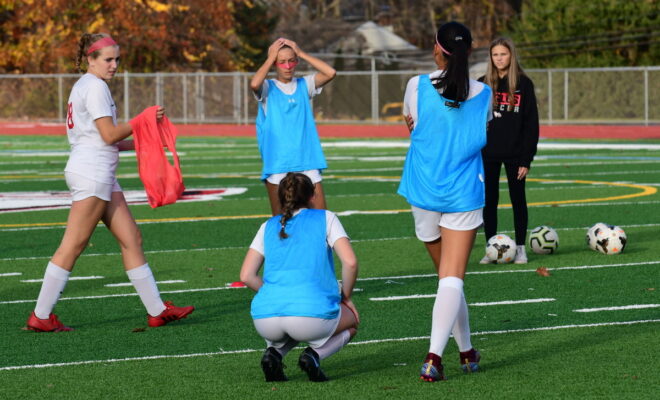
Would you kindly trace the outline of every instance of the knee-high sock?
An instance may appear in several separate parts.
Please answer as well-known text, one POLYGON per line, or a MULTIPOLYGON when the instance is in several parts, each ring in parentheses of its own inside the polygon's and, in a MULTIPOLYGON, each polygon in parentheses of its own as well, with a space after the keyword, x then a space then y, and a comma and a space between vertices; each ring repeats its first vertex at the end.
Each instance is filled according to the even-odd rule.
POLYGON ((148 263, 125 272, 136 290, 148 313, 152 316, 157 316, 162 313, 165 309, 164 303, 161 299, 159 291, 157 287, 156 282, 148 263))
POLYGON ((67 283, 70 273, 70 272, 62 268, 51 262, 49 262, 46 269, 34 312, 38 319, 48 319, 61 295, 67 283))
POLYGON ((319 355, 319 359, 322 360, 332 355, 338 351, 346 345, 350 341, 351 337, 349 328, 334 335, 327 340, 323 345, 313 350, 319 355))
POLYGON ((281 348, 275 348, 278 353, 283 357, 287 355, 290 350, 297 346, 299 342, 293 339, 289 339, 281 348))
POLYGON ((472 347, 470 335, 470 330, 468 308, 463 292, 462 294, 459 309, 456 320, 452 329, 452 334, 458 346, 460 352, 464 352, 469 351, 472 347))
POLYGON ((451 331, 454 326, 460 308, 462 297, 463 280, 456 277, 447 277, 440 279, 432 316, 432 327, 429 352, 442 356, 442 354, 449 338, 451 331))

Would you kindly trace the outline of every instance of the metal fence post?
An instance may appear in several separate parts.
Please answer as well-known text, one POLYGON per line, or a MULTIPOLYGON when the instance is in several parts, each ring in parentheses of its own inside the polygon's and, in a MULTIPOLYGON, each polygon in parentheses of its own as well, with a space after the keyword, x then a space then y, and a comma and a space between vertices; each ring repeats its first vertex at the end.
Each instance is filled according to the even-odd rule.
POLYGON ((374 124, 379 124, 378 99, 379 93, 378 82, 378 78, 376 70, 376 61, 374 57, 371 58, 371 117, 374 124))
POLYGON ((58 83, 58 121, 60 122, 64 122, 63 118, 67 118, 66 117, 63 112, 63 88, 62 75, 58 75, 57 79, 58 83))
POLYGON ((552 110, 553 99, 552 92, 552 71, 548 69, 548 125, 552 125, 553 121, 552 110))
POLYGON ((564 73, 564 120, 568 120, 568 100, 569 96, 568 92, 569 82, 568 70, 565 70, 564 73))
POLYGON ((188 101, 187 90, 187 74, 183 73, 185 74, 182 74, 182 95, 183 103, 182 107, 183 117, 183 123, 186 124, 188 123, 188 114, 187 105, 188 101))
POLYGON ((129 99, 130 95, 129 76, 129 72, 126 70, 124 73, 124 121, 127 122, 130 120, 130 110, 129 112, 130 103, 129 99))
POLYGON ((649 126, 649 89, 648 72, 648 68, 644 68, 644 114, 645 126, 649 126))

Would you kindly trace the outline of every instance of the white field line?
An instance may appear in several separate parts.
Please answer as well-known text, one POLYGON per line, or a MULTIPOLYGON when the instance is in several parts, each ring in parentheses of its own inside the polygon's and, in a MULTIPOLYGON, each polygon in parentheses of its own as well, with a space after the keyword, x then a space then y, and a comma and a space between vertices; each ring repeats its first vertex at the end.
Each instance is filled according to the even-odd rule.
MULTIPOLYGON (((609 268, 614 267, 627 267, 660 264, 660 261, 651 261, 647 262, 630 263, 612 264, 590 265, 547 268, 548 271, 575 270, 609 268)), ((437 277, 437 274, 418 274, 416 275, 404 275, 400 276, 378 277, 358 278, 358 281, 365 281, 386 280, 393 281, 395 284, 397 279, 411 279, 420 278, 437 277)), ((499 274, 510 273, 536 273, 536 269, 522 269, 520 270, 500 270, 478 271, 467 271, 465 275, 499 274)))
MULTIPOLYGON (((505 305, 523 304, 532 303, 536 303, 556 301, 556 299, 552 298, 539 298, 537 299, 511 300, 490 302, 486 302, 470 303, 468 305, 477 307, 482 306, 505 305)), ((389 301, 404 300, 422 298, 435 298, 437 294, 414 294, 416 295, 399 296, 377 297, 369 298, 369 300, 374 301, 389 301)))
POLYGON ((23 275, 22 274, 21 272, 9 272, 7 273, 0 273, 0 277, 17 276, 23 275))
MULTIPOLYGON (((631 266, 636 266, 660 264, 660 261, 650 261, 652 262, 629 263, 601 265, 589 266, 591 265, 547 268, 549 271, 570 270, 597 269, 600 268, 621 267, 628 268, 631 266)), ((437 274, 420 274, 416 275, 411 275, 379 277, 358 278, 358 281, 375 281, 379 280, 392 281, 389 283, 397 283, 395 279, 411 279, 437 277, 437 274)), ((125 294, 116 294, 92 296, 70 297, 61 298, 60 300, 79 300, 98 299, 119 297, 136 296, 136 293, 127 293, 125 294)), ((233 289, 240 289, 245 287, 238 288, 224 287, 213 287, 209 288, 199 288, 164 291, 160 293, 184 293, 233 289)), ((536 273, 536 269, 528 269, 526 270, 503 270, 481 271, 469 271, 465 274, 492 274, 515 273, 536 273)), ((26 300, 22 300, 0 301, 0 305, 5 304, 11 304, 34 303, 37 299, 30 299, 26 300)))
MULTIPOLYGON (((69 277, 68 280, 88 280, 103 279, 106 277, 102 276, 72 276, 74 277, 69 277)), ((27 280, 22 280, 19 282, 26 283, 39 283, 43 282, 43 279, 29 279, 27 280)))
POLYGON ((634 309, 658 308, 660 308, 660 304, 637 304, 635 305, 620 306, 606 307, 595 308, 591 308, 577 309, 572 312, 579 312, 584 313, 588 312, 611 311, 627 310, 634 309))
MULTIPOLYGON (((103 285, 106 287, 125 287, 132 286, 134 285, 130 282, 121 282, 123 283, 108 284, 103 285)), ((157 281, 156 283, 157 285, 166 284, 185 283, 188 281, 182 280, 168 280, 164 281, 157 281)))
MULTIPOLYGON (((240 349, 238 350, 222 350, 215 352, 163 355, 157 355, 137 357, 132 357, 97 360, 88 360, 57 363, 37 364, 0 367, 0 371, 35 369, 58 367, 65 367, 85 365, 152 360, 190 358, 216 356, 252 353, 260 353, 264 349, 240 349)), ((475 332, 471 336, 479 336, 522 333, 568 329, 590 328, 597 327, 620 326, 655 323, 660 322, 660 319, 649 319, 651 320, 620 321, 601 323, 564 325, 521 329, 475 332)), ((415 337, 391 338, 369 340, 350 342, 349 345, 356 346, 385 343, 400 342, 406 342, 424 340, 429 340, 430 336, 419 336, 415 337)))
MULTIPOLYGON (((195 292, 213 291, 236 289, 244 289, 247 287, 234 287, 226 286, 224 287, 198 288, 178 290, 160 291, 161 294, 186 293, 195 292)), ((92 296, 68 297, 59 298, 60 301, 73 300, 92 300, 108 298, 129 297, 139 295, 133 292, 133 293, 116 294, 92 296)), ((14 304, 35 303, 37 299, 30 299, 27 300, 0 301, 0 305, 7 304, 14 304)))

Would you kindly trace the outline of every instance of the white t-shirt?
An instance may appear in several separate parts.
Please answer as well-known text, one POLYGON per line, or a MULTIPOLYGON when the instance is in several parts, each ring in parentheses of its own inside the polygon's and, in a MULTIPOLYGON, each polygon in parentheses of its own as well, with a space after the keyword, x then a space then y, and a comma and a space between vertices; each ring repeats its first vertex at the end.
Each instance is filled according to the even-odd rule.
MULTIPOLYGON (((333 248, 335 241, 343 237, 349 238, 336 215, 330 211, 326 210, 326 240, 329 246, 333 248)), ((266 222, 264 222, 260 227, 250 246, 250 248, 255 250, 264 256, 264 238, 266 222)), ((303 209, 300 209, 293 213, 296 215, 303 209)))
POLYGON ((116 126, 116 107, 106 82, 90 73, 85 73, 74 85, 69 97, 66 124, 68 140, 71 146, 71 153, 65 171, 72 172, 103 183, 115 183, 115 172, 118 162, 118 149, 116 145, 109 145, 104 142, 94 122, 99 118, 111 116, 116 126))
MULTIPOLYGON (((263 104, 264 114, 267 110, 267 99, 270 85, 268 78, 262 83, 261 92, 253 92, 255 99, 263 104)), ((316 88, 315 81, 315 77, 316 73, 304 76, 308 91, 308 94, 310 99, 322 92, 322 88, 316 88)), ((291 82, 285 83, 281 82, 276 79, 273 80, 278 88, 287 95, 291 95, 297 90, 297 81, 295 77, 291 82)))
MULTIPOLYGON (((404 96, 403 113, 405 115, 411 115, 416 125, 418 118, 418 111, 417 109, 418 97, 419 75, 411 78, 408 82, 404 96)), ((469 82, 469 88, 468 99, 472 98, 479 94, 484 88, 485 84, 476 80, 470 79, 469 82)), ((441 76, 445 72, 442 70, 437 70, 428 75, 432 80, 441 76)), ((489 102, 488 122, 492 119, 492 102, 489 102)))

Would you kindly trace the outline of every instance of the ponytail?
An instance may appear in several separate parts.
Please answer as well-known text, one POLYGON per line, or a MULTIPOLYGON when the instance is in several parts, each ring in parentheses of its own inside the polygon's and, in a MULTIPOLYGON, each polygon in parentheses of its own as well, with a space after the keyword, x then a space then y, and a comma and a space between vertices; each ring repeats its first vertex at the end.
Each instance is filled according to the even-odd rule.
POLYGON ((447 105, 451 107, 458 108, 461 102, 465 101, 468 97, 469 93, 469 71, 468 58, 471 50, 472 40, 471 34, 468 28, 461 24, 456 22, 450 22, 441 26, 436 35, 436 43, 439 47, 442 55, 447 62, 444 73, 439 79, 434 82, 434 86, 443 96, 453 101, 447 105))
POLYGON ((307 207, 314 192, 314 185, 309 177, 300 173, 287 173, 286 177, 280 182, 278 189, 278 196, 282 212, 280 220, 281 229, 278 236, 283 240, 289 237, 285 230, 287 221, 291 219, 295 211, 301 208, 307 207))

